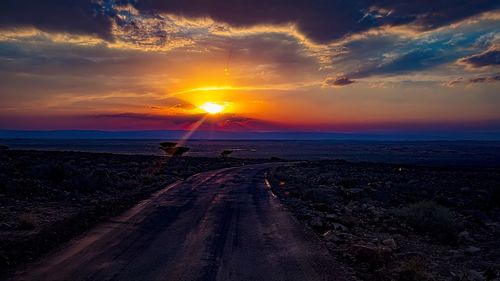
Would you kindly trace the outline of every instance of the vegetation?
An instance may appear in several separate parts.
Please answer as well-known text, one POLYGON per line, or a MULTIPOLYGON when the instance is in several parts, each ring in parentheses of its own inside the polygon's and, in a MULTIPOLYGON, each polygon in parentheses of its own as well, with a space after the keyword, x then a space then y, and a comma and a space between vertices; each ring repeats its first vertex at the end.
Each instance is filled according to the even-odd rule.
POLYGON ((178 146, 178 144, 174 142, 164 142, 160 143, 160 149, 162 149, 167 155, 172 156, 182 156, 182 155, 190 150, 190 148, 182 146, 178 146))
POLYGON ((492 192, 491 197, 491 201, 493 206, 500 207, 500 187, 497 186, 492 192))
POLYGON ((355 188, 357 185, 357 181, 355 179, 347 177, 344 177, 340 179, 337 184, 340 186, 341 186, 348 189, 353 188, 355 188))
POLYGON ((394 213, 404 220, 407 224, 411 226, 416 230, 431 235, 439 241, 445 243, 455 243, 457 240, 457 235, 453 217, 449 209, 440 205, 433 201, 423 201, 398 210, 394 213))
POLYGON ((425 263, 422 258, 412 258, 414 259, 407 260, 400 263, 400 266, 397 271, 399 272, 398 281, 418 281, 433 280, 432 276, 427 272, 425 263))
POLYGON ((160 145, 163 148, 175 147, 178 144, 174 142, 161 142, 160 145))
POLYGON ((28 213, 24 213, 18 216, 18 228, 21 230, 31 230, 35 228, 37 224, 36 216, 34 214, 28 213))
POLYGON ((229 155, 233 153, 233 151, 231 150, 225 150, 220 153, 220 157, 225 158, 227 158, 229 155))
POLYGON ((6 145, 4 145, 0 144, 0 150, 7 150, 10 148, 6 145))
POLYGON ((262 163, 264 160, 178 157, 165 161, 162 157, 146 155, 127 155, 75 152, 8 150, 0 153, 0 230, 2 234, 0 241, 0 276, 6 270, 35 258, 41 254, 51 250, 60 243, 66 241, 97 223, 126 210, 141 200, 147 198, 154 192, 176 181, 200 172, 252 163, 262 163))

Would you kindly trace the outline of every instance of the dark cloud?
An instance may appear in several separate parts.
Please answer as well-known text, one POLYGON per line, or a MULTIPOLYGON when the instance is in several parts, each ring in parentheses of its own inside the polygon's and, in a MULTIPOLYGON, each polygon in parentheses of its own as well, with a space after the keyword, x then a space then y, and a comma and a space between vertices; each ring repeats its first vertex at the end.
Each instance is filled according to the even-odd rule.
POLYGON ((428 30, 454 22, 482 12, 494 9, 500 6, 499 2, 495 0, 478 0, 474 1, 460 0, 437 0, 433 1, 395 0, 371 0, 351 1, 329 0, 310 1, 303 0, 291 2, 284 0, 257 0, 251 1, 221 0, 217 1, 195 0, 189 1, 175 0, 171 1, 157 0, 145 0, 141 1, 133 1, 138 9, 144 12, 159 13, 164 12, 176 14, 188 17, 210 17, 217 21, 225 22, 234 26, 250 26, 258 24, 276 24, 295 23, 299 30, 307 36, 317 42, 326 42, 341 38, 346 35, 366 30, 383 25, 395 25, 412 24, 423 30, 428 30))
POLYGON ((442 26, 500 6, 498 0, 477 0, 473 1, 459 0, 412 1, 408 0, 363 0, 357 1, 323 0, 314 1, 304 0, 294 1, 293 4, 285 0, 219 0, 215 1, 199 0, 186 1, 178 0, 114 0, 49 0, 45 1, 35 0, 2 0, 0 4, 0 27, 32 26, 43 30, 96 35, 111 40, 111 27, 114 20, 121 25, 121 21, 117 16, 117 5, 132 4, 141 12, 153 14, 160 13, 169 13, 189 17, 206 17, 235 26, 250 26, 260 24, 279 24, 294 23, 301 32, 314 41, 325 43, 348 35, 384 25, 412 25, 422 30, 427 30, 442 26))
POLYGON ((207 119, 205 114, 167 115, 148 114, 140 113, 115 113, 111 114, 102 114, 87 116, 80 116, 79 118, 94 120, 98 120, 100 124, 128 124, 132 128, 137 127, 156 128, 187 129, 197 122, 204 118, 203 122, 198 129, 237 130, 252 130, 255 128, 274 128, 277 124, 233 114, 222 114, 211 116, 210 114, 207 119))
POLYGON ((353 78, 361 78, 376 75, 401 74, 428 69, 453 60, 453 58, 448 55, 456 55, 454 54, 445 55, 442 50, 428 49, 415 49, 403 54, 392 60, 376 65, 370 65, 360 70, 350 74, 348 77, 353 78))
POLYGON ((47 0, 43 1, 37 0, 2 0, 0 3, 0 28, 33 27, 46 31, 66 32, 70 33, 96 35, 103 38, 111 39, 111 25, 114 12, 109 6, 104 4, 100 1, 86 0, 47 0))
POLYGON ((336 86, 340 87, 348 85, 353 83, 356 82, 344 76, 340 76, 342 77, 329 77, 325 79, 324 84, 326 86, 336 86))
POLYGON ((483 67, 496 65, 500 65, 500 44, 495 44, 497 45, 493 46, 487 50, 479 54, 473 55, 459 60, 459 64, 460 63, 473 68, 479 68, 483 67))
POLYGON ((421 29, 427 30, 446 25, 482 12, 495 9, 500 7, 500 3, 495 0, 476 0, 472 1, 468 0, 425 0, 421 1, 409 0, 376 0, 371 2, 373 5, 385 8, 391 10, 396 18, 411 18, 413 24, 414 24, 421 29))
MULTIPOLYGON (((347 57, 339 61, 344 64, 348 64, 350 60, 359 55, 360 58, 364 58, 365 60, 353 59, 358 62, 359 69, 355 69, 348 72, 341 77, 333 78, 328 78, 324 82, 324 84, 332 86, 342 86, 350 84, 354 82, 352 79, 356 79, 379 75, 386 76, 384 75, 404 74, 423 70, 433 68, 439 65, 455 60, 458 55, 452 52, 451 52, 446 55, 442 50, 429 48, 430 49, 414 49, 398 55, 394 58, 384 60, 380 55, 372 57, 371 56, 363 57, 363 53, 356 49, 351 50, 347 57)), ((390 52, 390 50, 385 50, 386 52, 390 52)))

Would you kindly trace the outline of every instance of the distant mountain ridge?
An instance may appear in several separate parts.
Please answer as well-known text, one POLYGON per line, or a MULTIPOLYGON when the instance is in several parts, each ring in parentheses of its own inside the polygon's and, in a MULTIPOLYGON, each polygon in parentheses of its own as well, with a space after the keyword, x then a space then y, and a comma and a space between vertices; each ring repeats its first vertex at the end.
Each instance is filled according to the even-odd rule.
MULTIPOLYGON (((496 141, 500 140, 500 132, 496 131, 475 131, 471 132, 451 131, 442 132, 438 131, 414 132, 371 132, 367 133, 363 132, 239 132, 217 131, 196 131, 190 137, 190 139, 251 140, 361 140, 400 141, 406 140, 411 141, 454 140, 491 140, 496 141)), ((179 139, 186 135, 187 131, 177 130, 126 131, 77 130, 53 130, 49 131, 21 130, 0 130, 0 138, 7 139, 118 139, 179 139)))

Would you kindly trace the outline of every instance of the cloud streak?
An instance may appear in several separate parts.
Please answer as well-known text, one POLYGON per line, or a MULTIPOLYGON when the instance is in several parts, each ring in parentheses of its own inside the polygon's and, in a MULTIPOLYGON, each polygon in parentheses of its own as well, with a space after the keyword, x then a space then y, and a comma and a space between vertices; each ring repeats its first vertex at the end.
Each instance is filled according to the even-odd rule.
POLYGON ((459 63, 471 68, 480 68, 484 67, 500 65, 500 43, 496 43, 485 51, 479 54, 477 54, 460 59, 459 63))
POLYGON ((326 78, 324 82, 324 86, 336 86, 340 87, 349 85, 353 83, 354 83, 354 81, 344 76, 340 76, 342 77, 330 77, 326 78))

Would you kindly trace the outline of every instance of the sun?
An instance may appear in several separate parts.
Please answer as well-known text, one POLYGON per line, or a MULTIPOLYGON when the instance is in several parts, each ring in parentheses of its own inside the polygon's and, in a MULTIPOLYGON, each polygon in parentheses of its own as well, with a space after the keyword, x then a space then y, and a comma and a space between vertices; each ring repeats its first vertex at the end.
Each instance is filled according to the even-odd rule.
POLYGON ((225 106, 217 103, 211 102, 207 102, 199 106, 199 108, 210 114, 216 114, 221 112, 224 110, 225 106))

